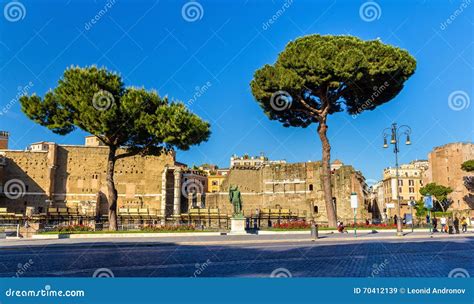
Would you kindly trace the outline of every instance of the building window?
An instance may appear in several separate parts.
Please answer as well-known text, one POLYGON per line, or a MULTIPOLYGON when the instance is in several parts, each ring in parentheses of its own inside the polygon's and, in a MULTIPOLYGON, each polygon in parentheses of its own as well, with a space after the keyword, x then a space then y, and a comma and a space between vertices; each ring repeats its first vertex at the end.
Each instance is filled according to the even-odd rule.
POLYGON ((313 209, 314 213, 318 213, 319 212, 318 207, 319 206, 314 206, 313 209))
POLYGON ((403 186, 403 180, 400 179, 398 183, 399 186, 403 186))
MULTIPOLYGON (((313 191, 313 184, 310 184, 309 187, 309 191, 313 191)), ((315 205, 315 207, 316 207, 316 206, 315 205)))
POLYGON ((409 187, 409 193, 414 193, 415 191, 414 192, 414 187, 409 187))
POLYGON ((215 186, 219 185, 218 184, 218 181, 212 181, 212 185, 215 186))
POLYGON ((414 186, 414 180, 410 179, 409 182, 409 186, 414 186))

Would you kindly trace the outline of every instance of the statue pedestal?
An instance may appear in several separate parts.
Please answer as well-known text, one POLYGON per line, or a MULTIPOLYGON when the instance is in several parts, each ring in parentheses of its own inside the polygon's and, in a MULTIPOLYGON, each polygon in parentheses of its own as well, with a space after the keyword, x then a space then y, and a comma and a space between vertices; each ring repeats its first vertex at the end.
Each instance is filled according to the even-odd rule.
POLYGON ((231 229, 230 233, 231 235, 235 235, 240 234, 240 235, 244 234, 248 234, 247 233, 245 229, 246 223, 246 219, 243 217, 232 217, 231 220, 231 229))

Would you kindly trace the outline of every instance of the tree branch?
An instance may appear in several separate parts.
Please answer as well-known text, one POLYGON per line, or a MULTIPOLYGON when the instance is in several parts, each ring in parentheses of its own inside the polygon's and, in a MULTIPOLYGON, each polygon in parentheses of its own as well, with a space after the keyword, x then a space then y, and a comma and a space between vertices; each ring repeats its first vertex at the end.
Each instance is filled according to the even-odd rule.
POLYGON ((120 154, 115 156, 115 160, 117 160, 128 157, 137 155, 138 154, 146 150, 146 146, 145 148, 136 150, 134 150, 120 154))
POLYGON ((307 103, 305 102, 303 98, 299 98, 299 100, 301 103, 312 115, 318 116, 322 113, 320 111, 312 107, 307 103))

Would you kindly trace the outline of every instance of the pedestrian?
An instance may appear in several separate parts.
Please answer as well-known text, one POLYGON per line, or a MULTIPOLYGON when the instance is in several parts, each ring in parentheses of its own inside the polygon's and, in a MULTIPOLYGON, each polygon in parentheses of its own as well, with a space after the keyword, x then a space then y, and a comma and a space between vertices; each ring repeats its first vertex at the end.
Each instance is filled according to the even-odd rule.
POLYGON ((462 217, 461 221, 462 231, 463 233, 467 232, 467 222, 466 217, 462 217))
POLYGON ((345 228, 343 223, 344 222, 340 221, 337 226, 337 230, 341 233, 343 233, 345 228))
POLYGON ((397 225, 398 218, 397 215, 394 215, 393 220, 394 218, 394 224, 397 225))
POLYGON ((427 213, 426 218, 426 222, 429 227, 430 221, 430 217, 427 213))
POLYGON ((455 216, 455 218, 453 222, 455 230, 455 233, 458 234, 460 233, 459 228, 459 220, 457 216, 455 216))
POLYGON ((444 233, 445 233, 445 230, 447 222, 446 218, 443 214, 440 220, 441 226, 441 232, 444 233))
POLYGON ((448 232, 449 234, 453 234, 453 227, 454 225, 453 218, 451 217, 448 218, 448 224, 447 222, 448 228, 448 232))
POLYGON ((437 229, 437 225, 438 221, 435 215, 434 216, 432 220, 433 230, 433 232, 438 232, 437 229))

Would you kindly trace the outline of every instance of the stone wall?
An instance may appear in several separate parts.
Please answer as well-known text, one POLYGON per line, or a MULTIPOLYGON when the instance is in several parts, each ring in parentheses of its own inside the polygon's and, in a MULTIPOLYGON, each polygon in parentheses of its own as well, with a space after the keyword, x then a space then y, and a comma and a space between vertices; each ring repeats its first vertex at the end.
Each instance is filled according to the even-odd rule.
MULTIPOLYGON (((107 147, 66 146, 50 144, 48 150, 35 152, 6 150, 2 152, 6 160, 5 166, 0 167, 3 177, 0 184, 5 185, 8 181, 16 179, 22 182, 25 186, 26 191, 22 197, 15 200, 0 196, 0 205, 16 212, 24 212, 27 206, 32 206, 44 211, 49 205, 60 207, 64 206, 73 207, 89 202, 93 204, 97 199, 99 193, 101 198, 100 210, 101 214, 107 214, 106 187, 106 173, 107 147), (51 200, 50 204, 47 200, 51 200)), ((121 159, 116 162, 115 171, 115 180, 118 193, 118 207, 145 207, 160 209, 162 190, 162 173, 166 166, 174 166, 174 155, 170 154, 157 157, 153 156, 142 157, 138 156, 121 159)))
POLYGON ((469 207, 464 200, 464 196, 468 194, 468 190, 464 187, 463 180, 464 176, 473 175, 466 172, 461 169, 461 164, 466 161, 474 158, 474 144, 470 143, 454 143, 434 148, 428 155, 429 164, 429 168, 425 175, 425 183, 434 182, 438 184, 451 187, 453 190, 449 197, 453 200, 453 204, 449 207, 453 210, 464 210, 469 209, 469 207))
MULTIPOLYGON (((219 192, 206 194, 206 207, 217 208, 228 214, 232 213, 232 206, 229 201, 228 190, 230 185, 235 185, 239 187, 242 197, 244 215, 249 216, 256 213, 256 209, 271 208, 278 208, 289 209, 300 216, 309 218, 315 216, 319 222, 327 222, 326 209, 323 197, 322 182, 320 172, 321 166, 319 162, 268 165, 260 168, 237 168, 231 169, 219 192)), ((350 166, 343 166, 339 169, 333 171, 332 179, 333 187, 333 195, 335 199, 338 218, 353 222, 353 211, 350 206, 350 196, 352 192, 357 192, 359 199, 359 207, 357 211, 357 218, 361 220, 372 217, 367 211, 368 200, 365 182, 362 176, 350 166)))
MULTIPOLYGON (((6 151, 2 151, 4 161, 4 165, 0 165, 0 183, 2 186, 2 190, 9 193, 15 191, 23 192, 24 196, 19 197, 15 199, 11 199, 0 195, 0 202, 2 207, 5 207, 16 212, 25 211, 27 206, 32 206, 44 208, 47 207, 45 201, 49 198, 47 193, 49 186, 49 179, 47 166, 48 162, 48 152, 42 152, 6 151)), ((13 192, 9 196, 16 196, 13 192)))
MULTIPOLYGON (((315 217, 320 222, 327 222, 326 209, 323 197, 320 162, 314 162, 287 164, 269 164, 258 167, 239 167, 231 169, 220 186, 219 192, 205 194, 207 178, 199 172, 191 170, 176 162, 174 154, 158 156, 136 156, 118 160, 115 167, 115 181, 118 194, 118 207, 158 209, 168 220, 177 219, 181 213, 185 213, 192 207, 219 208, 221 213, 232 214, 232 206, 229 202, 228 191, 230 185, 238 186, 242 194, 244 215, 254 215, 257 209, 272 208, 290 209, 293 213, 305 218, 315 217)), ((98 210, 99 214, 106 215, 108 206, 107 200, 106 173, 107 147, 57 145, 50 142, 44 151, 1 151, 6 161, 4 166, 0 166, 0 184, 4 185, 11 180, 17 180, 24 184, 26 190, 23 196, 13 200, 4 196, 0 196, 0 208, 5 206, 12 212, 25 212, 27 206, 36 208, 36 212, 45 212, 48 207, 77 207, 81 210, 89 212, 98 210)), ((354 212, 350 207, 350 192, 356 192, 359 198, 358 219, 371 218, 366 209, 368 200, 364 178, 350 166, 341 166, 332 173, 333 195, 338 217, 346 222, 352 222, 354 212)))

